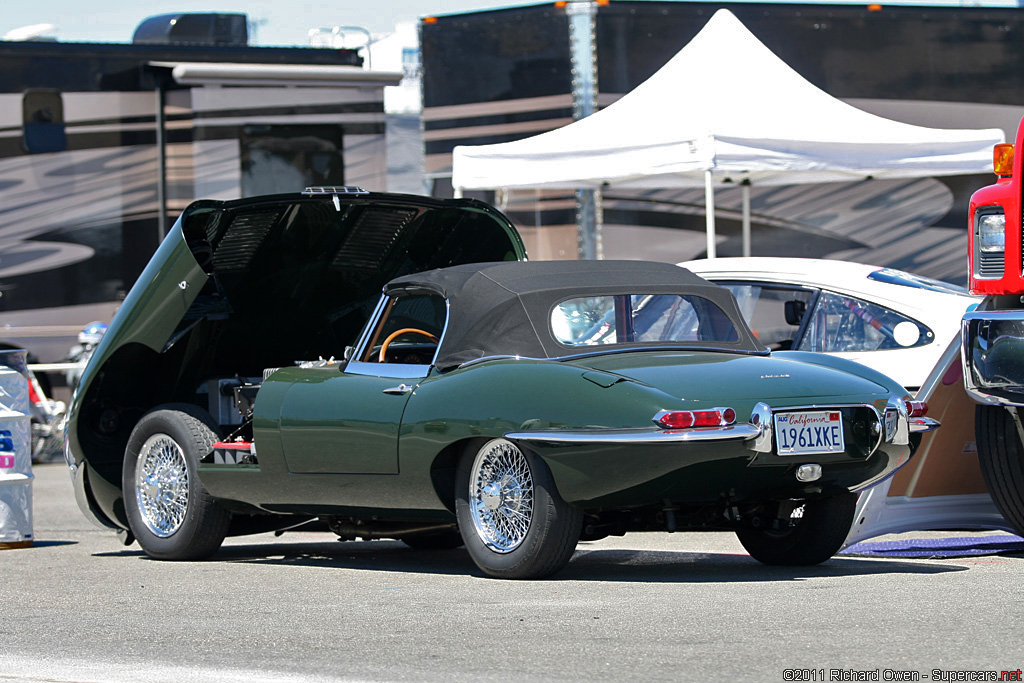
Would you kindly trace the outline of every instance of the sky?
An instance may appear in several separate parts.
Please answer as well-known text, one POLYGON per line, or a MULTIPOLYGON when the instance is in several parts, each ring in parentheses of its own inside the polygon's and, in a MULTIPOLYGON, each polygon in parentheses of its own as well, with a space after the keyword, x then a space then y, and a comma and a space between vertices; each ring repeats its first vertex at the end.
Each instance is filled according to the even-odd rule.
POLYGON ((19 27, 38 24, 52 24, 57 28, 44 34, 65 42, 130 42, 135 29, 143 19, 155 15, 180 12, 243 12, 256 24, 255 39, 250 35, 250 44, 265 46, 309 45, 309 29, 343 26, 361 27, 374 34, 392 33, 399 22, 413 22, 424 16, 535 3, 510 0, 349 0, 317 1, 295 0, 236 0, 232 3, 207 0, 94 0, 48 0, 41 2, 26 0, 0 0, 0 37, 19 27))

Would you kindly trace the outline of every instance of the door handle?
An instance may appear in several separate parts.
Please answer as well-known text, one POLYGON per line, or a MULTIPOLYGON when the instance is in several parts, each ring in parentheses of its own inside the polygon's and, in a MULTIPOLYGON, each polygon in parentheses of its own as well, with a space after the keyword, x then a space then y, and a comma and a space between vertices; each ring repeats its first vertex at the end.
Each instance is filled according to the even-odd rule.
POLYGON ((404 395, 410 393, 415 387, 402 383, 397 386, 384 389, 383 393, 391 395, 404 395))

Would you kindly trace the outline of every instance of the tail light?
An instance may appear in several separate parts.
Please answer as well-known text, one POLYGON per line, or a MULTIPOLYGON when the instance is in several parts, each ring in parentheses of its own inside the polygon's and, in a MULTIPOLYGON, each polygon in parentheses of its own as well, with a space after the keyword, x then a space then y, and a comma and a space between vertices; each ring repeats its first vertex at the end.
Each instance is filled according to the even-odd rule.
POLYGON ((907 409, 908 417, 913 418, 926 416, 928 409, 927 403, 923 401, 913 401, 907 400, 905 402, 907 409))
POLYGON ((662 411, 655 415, 653 419, 655 423, 667 429, 681 429, 699 427, 712 427, 727 426, 733 424, 736 418, 735 410, 731 408, 714 408, 713 409, 686 411, 662 411))

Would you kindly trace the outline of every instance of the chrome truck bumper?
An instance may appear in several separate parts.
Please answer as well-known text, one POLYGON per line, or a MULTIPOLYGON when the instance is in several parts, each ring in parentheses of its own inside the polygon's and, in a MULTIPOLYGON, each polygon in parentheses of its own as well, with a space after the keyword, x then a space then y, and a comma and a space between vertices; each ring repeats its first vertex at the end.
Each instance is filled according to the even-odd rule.
POLYGON ((975 310, 965 314, 962 321, 961 350, 965 389, 976 400, 982 403, 994 405, 1024 406, 1024 310, 993 311, 975 310))

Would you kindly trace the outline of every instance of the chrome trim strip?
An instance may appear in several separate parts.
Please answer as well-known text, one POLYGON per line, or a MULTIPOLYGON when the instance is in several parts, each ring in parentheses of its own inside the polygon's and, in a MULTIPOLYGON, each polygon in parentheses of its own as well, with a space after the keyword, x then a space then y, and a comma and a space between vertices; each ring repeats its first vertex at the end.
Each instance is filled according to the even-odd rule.
POLYGON ((435 366, 437 356, 440 352, 445 340, 448 331, 450 319, 450 301, 446 298, 444 298, 445 312, 445 319, 443 327, 438 338, 438 342, 435 348, 435 353, 431 360, 430 366, 435 366))
MULTIPOLYGON (((373 330, 379 322, 379 319, 386 304, 388 297, 382 294, 355 344, 355 350, 350 359, 357 359, 363 357, 366 346, 373 330)), ((349 365, 359 361, 349 360, 349 365)))
POLYGON ((461 368, 492 360, 513 360, 552 361, 558 362, 578 360, 595 357, 628 353, 645 352, 678 353, 732 353, 740 355, 770 356, 770 350, 757 351, 716 347, 654 346, 636 346, 634 347, 612 348, 569 355, 564 355, 541 358, 513 355, 493 355, 466 361, 456 367, 461 368))
POLYGON ((925 433, 936 430, 941 424, 939 421, 932 418, 924 417, 916 417, 909 420, 909 429, 910 433, 925 433))
POLYGON ((544 430, 513 432, 505 433, 505 438, 514 440, 566 444, 662 444, 746 440, 756 438, 761 432, 756 426, 745 423, 724 427, 702 428, 679 430, 657 430, 645 428, 633 429, 557 430, 544 430))
MULTIPOLYGON (((661 418, 668 414, 684 412, 694 413, 699 412, 711 412, 718 411, 723 417, 726 410, 732 410, 732 408, 721 406, 709 408, 686 408, 675 410, 661 410, 652 417, 652 422, 657 425, 661 426, 661 418)), ((715 425, 717 427, 727 426, 733 424, 735 420, 732 422, 715 425)))
POLYGON ((503 360, 542 360, 544 359, 539 359, 524 357, 516 355, 493 355, 470 360, 465 362, 456 367, 459 369, 490 361, 503 360))
MULTIPOLYGON (((868 408, 874 413, 878 430, 878 437, 876 442, 869 451, 873 454, 881 444, 884 436, 884 420, 875 405, 865 403, 845 404, 816 404, 800 406, 788 406, 773 408, 760 401, 754 408, 750 420, 751 424, 758 425, 761 429, 761 434, 753 444, 748 444, 748 448, 757 452, 769 453, 773 452, 773 416, 778 413, 839 409, 846 408, 868 408)), ((902 406, 903 415, 906 416, 906 408, 901 399, 891 395, 890 402, 898 400, 902 406)), ((899 445, 905 445, 909 441, 905 441, 899 445)))
POLYGON ((770 349, 757 350, 702 346, 685 346, 669 343, 658 346, 637 346, 613 345, 620 348, 610 348, 585 352, 569 355, 552 357, 546 360, 567 361, 618 354, 637 352, 686 353, 730 353, 740 355, 767 356, 771 354, 770 349))
POLYGON ((311 187, 307 187, 300 193, 305 196, 342 195, 369 195, 369 191, 357 186, 315 186, 311 187))
POLYGON ((372 363, 357 361, 350 361, 344 371, 349 374, 367 376, 396 379, 423 379, 429 374, 431 365, 391 363, 372 363))
POLYGON ((756 452, 767 453, 771 453, 773 449, 773 434, 774 430, 772 416, 772 409, 767 403, 759 402, 755 406, 751 414, 750 423, 759 428, 759 435, 754 439, 753 443, 748 444, 748 448, 756 452))
POLYGON ((345 366, 344 371, 351 374, 402 379, 414 378, 419 379, 426 377, 429 373, 445 339, 448 330, 450 318, 450 302, 445 298, 445 321, 431 363, 423 365, 419 364, 376 363, 354 360, 364 357, 365 351, 373 332, 377 327, 391 297, 383 293, 362 331, 355 346, 355 350, 345 366))
POLYGON ((907 405, 903 399, 892 395, 887 403, 885 410, 884 431, 884 440, 895 445, 909 445, 909 418, 907 405), (890 424, 890 417, 894 413, 894 423, 890 424))
MULTIPOLYGON (((783 407, 773 411, 766 403, 758 403, 751 417, 758 416, 759 424, 743 423, 722 427, 664 430, 645 428, 623 429, 579 429, 522 431, 505 433, 504 437, 512 440, 564 444, 656 444, 689 443, 741 440, 746 441, 755 440, 747 447, 754 451, 772 453, 772 436, 771 417, 774 413, 845 408, 868 408, 873 411, 880 426, 884 424, 875 406, 868 404, 842 404, 783 407)), ((907 443, 908 426, 905 403, 897 426, 896 435, 904 437, 901 446, 907 443)), ((881 443, 883 427, 879 432, 879 440, 872 449, 872 454, 881 443)), ((903 399, 892 397, 901 403, 903 399)))

